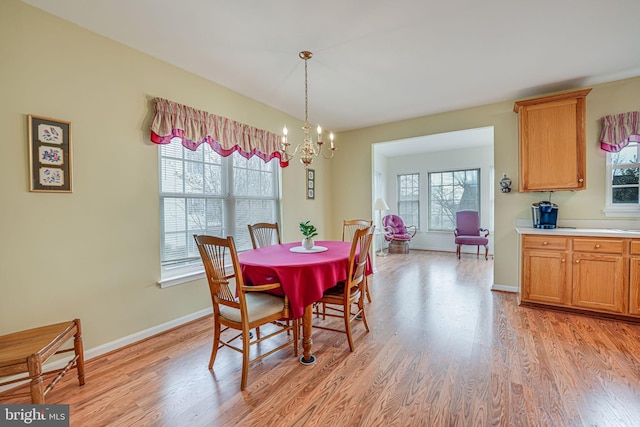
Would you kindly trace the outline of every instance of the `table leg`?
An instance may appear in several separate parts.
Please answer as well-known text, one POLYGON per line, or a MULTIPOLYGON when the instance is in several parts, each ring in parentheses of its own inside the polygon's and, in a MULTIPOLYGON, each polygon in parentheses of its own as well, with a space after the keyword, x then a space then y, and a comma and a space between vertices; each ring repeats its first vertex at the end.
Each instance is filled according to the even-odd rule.
POLYGON ((306 365, 310 365, 315 363, 316 359, 311 353, 312 343, 311 335, 312 333, 312 304, 305 307, 303 318, 303 356, 299 359, 301 364, 306 365))

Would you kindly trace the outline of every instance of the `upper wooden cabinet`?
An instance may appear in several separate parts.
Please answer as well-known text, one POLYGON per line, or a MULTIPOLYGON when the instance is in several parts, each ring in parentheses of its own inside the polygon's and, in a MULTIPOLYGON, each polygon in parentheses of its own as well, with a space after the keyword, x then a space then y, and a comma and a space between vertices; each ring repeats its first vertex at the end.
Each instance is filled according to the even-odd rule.
POLYGON ((586 148, 585 125, 586 97, 591 88, 579 91, 515 102, 514 110, 519 116, 519 192, 568 190, 586 190, 586 148))

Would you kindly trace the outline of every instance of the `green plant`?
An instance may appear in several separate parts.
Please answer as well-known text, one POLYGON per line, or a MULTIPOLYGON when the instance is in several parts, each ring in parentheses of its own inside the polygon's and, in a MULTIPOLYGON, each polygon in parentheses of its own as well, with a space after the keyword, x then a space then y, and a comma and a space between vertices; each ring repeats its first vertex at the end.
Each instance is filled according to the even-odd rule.
POLYGON ((305 237, 306 238, 312 238, 318 235, 316 227, 314 225, 310 224, 310 220, 305 222, 300 222, 299 225, 299 229, 305 237))

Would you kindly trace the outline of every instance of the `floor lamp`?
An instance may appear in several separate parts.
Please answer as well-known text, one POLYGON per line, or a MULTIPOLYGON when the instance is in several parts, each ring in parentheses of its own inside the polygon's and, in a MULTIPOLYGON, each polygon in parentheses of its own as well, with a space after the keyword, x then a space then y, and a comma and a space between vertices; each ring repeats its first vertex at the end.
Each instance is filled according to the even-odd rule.
POLYGON ((375 254, 378 256, 386 256, 387 254, 383 252, 383 238, 384 230, 382 226, 382 210, 389 210, 389 207, 386 202, 383 198, 377 198, 374 205, 374 210, 378 211, 379 219, 380 230, 379 234, 380 236, 380 240, 379 251, 375 254))

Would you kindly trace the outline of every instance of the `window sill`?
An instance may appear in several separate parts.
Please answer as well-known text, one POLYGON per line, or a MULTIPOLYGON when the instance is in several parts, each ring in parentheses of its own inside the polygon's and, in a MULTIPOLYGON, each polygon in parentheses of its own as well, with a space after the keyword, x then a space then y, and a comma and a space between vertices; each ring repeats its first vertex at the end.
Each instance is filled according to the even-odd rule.
POLYGON ((160 288, 166 288, 202 279, 206 278, 203 265, 201 265, 197 267, 183 268, 165 271, 162 276, 161 280, 157 282, 160 288))
POLYGON ((603 210, 606 217, 640 217, 640 207, 636 206, 630 207, 608 207, 603 210))

